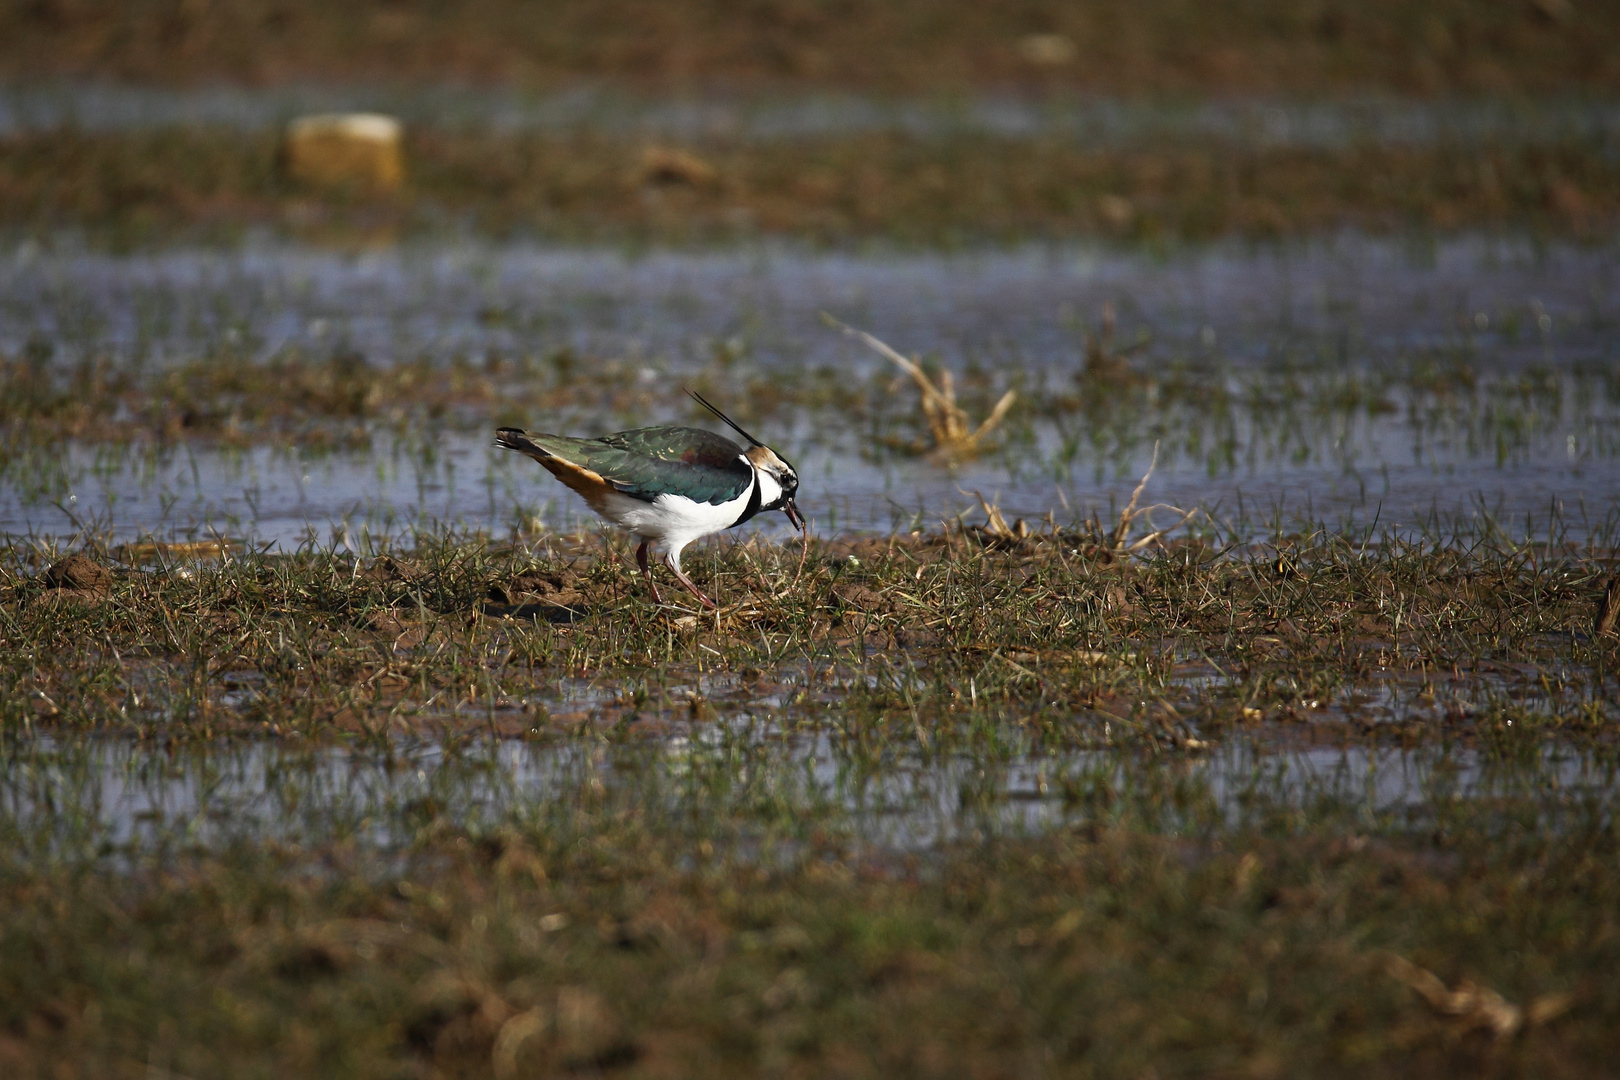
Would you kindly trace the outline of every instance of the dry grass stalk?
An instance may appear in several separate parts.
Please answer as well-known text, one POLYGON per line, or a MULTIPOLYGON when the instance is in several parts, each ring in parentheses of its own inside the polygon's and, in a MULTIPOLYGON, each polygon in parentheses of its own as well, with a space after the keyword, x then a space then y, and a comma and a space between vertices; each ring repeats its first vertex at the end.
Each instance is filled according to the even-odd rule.
POLYGON ((1028 537, 1031 531, 1024 519, 1018 518, 1012 526, 1008 525, 998 505, 988 502, 981 493, 975 490, 971 493, 978 501, 986 516, 984 533, 999 539, 1023 539, 1028 537))
POLYGON ((178 559, 223 557, 240 548, 240 543, 229 539, 215 539, 199 541, 173 542, 146 540, 131 543, 115 549, 115 553, 128 561, 145 562, 160 558, 178 559))
MULTIPOLYGON (((1113 558, 1134 554, 1161 540, 1164 536, 1185 524, 1198 514, 1198 510, 1186 510, 1167 504, 1156 504, 1138 508, 1140 498, 1156 468, 1159 445, 1156 441, 1149 468, 1135 487, 1127 505, 1121 513, 1117 525, 1107 540, 1105 549, 1113 558), (1179 515, 1173 523, 1160 527, 1153 524, 1152 513, 1163 509, 1179 515), (1128 540, 1131 530, 1139 520, 1145 520, 1149 531, 1135 540, 1128 540)), ((984 535, 1005 540, 1024 539, 1031 535, 1031 529, 1021 517, 1009 526, 998 504, 990 502, 978 490, 961 494, 970 494, 978 501, 986 519, 983 528, 984 535)))
POLYGON ((895 364, 913 380, 921 394, 921 406, 935 445, 928 451, 929 456, 957 460, 975 456, 981 448, 983 441, 1002 421, 1016 399, 1016 391, 1008 390, 998 401, 986 419, 976 427, 972 426, 969 416, 956 402, 953 377, 949 371, 942 371, 937 387, 915 360, 906 357, 870 333, 849 326, 824 313, 823 318, 830 325, 858 339, 895 364))
POLYGON ((1135 488, 1126 507, 1121 513, 1119 521, 1110 539, 1109 549, 1117 555, 1133 554, 1159 541, 1163 536, 1185 524, 1197 514, 1198 510, 1186 510, 1166 504, 1155 504, 1138 509, 1138 502, 1156 468, 1159 446, 1156 440, 1149 467, 1135 488), (1166 510, 1180 515, 1176 523, 1163 527, 1154 527, 1151 515, 1158 510, 1166 510), (1148 521, 1149 533, 1127 544, 1127 539, 1132 528, 1139 518, 1148 521))
POLYGON ((1614 635, 1620 622, 1620 575, 1616 575, 1609 580, 1603 597, 1599 604, 1598 610, 1594 623, 1595 634, 1599 637, 1614 635))
POLYGON ((1468 1027, 1484 1026, 1500 1038, 1512 1035, 1524 1024, 1523 1010, 1508 1001, 1495 991, 1463 980, 1454 991, 1432 972, 1396 955, 1388 957, 1386 969, 1390 975, 1414 991, 1439 1013, 1462 1018, 1468 1027))
POLYGON ((1414 991, 1439 1013, 1461 1018, 1467 1028, 1485 1027, 1499 1038, 1511 1037, 1527 1024, 1533 1026, 1548 1022, 1567 1011, 1574 1001, 1570 994, 1554 994, 1539 998, 1526 1009, 1507 1001, 1500 993, 1464 980, 1452 991, 1436 974, 1397 955, 1387 957, 1386 970, 1390 975, 1414 991))

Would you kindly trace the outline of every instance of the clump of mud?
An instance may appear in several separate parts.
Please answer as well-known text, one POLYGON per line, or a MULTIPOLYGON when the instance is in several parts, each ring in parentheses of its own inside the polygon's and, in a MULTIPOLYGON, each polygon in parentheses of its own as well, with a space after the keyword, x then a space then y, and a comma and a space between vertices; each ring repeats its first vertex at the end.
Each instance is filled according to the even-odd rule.
POLYGON ((56 599, 69 599, 91 602, 103 600, 108 594, 114 581, 112 572, 85 554, 72 554, 57 560, 43 572, 40 578, 46 589, 46 595, 56 599))

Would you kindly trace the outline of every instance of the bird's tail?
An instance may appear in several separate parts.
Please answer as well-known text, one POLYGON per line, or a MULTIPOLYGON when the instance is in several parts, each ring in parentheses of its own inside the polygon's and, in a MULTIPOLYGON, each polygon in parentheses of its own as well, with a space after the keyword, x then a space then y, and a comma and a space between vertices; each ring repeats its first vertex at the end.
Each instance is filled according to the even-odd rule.
POLYGON ((606 499, 617 490, 617 486, 589 467, 570 460, 567 455, 572 445, 581 441, 538 433, 532 434, 516 428, 499 428, 496 434, 496 445, 520 452, 538 461, 546 470, 584 498, 599 513, 606 513, 606 499), (557 449, 548 448, 546 442, 552 443, 557 449))
POLYGON ((543 463, 555 457, 553 453, 537 442, 525 430, 514 428, 499 428, 496 433, 496 445, 523 453, 543 463))

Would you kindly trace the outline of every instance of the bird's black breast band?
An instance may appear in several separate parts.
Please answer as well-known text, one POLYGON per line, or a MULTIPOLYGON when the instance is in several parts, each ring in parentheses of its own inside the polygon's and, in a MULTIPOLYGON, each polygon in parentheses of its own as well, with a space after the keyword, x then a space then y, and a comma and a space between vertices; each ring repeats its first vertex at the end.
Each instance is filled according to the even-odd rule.
POLYGON ((755 469, 748 502, 741 515, 729 528, 734 528, 748 521, 760 511, 762 503, 762 497, 758 473, 755 469))

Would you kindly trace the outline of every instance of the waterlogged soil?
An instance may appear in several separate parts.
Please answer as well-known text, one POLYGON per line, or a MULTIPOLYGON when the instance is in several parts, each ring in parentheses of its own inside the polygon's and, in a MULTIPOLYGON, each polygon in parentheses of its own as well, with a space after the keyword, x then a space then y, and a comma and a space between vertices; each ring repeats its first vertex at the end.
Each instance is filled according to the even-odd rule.
POLYGON ((1612 721, 1607 638, 1599 631, 1614 551, 1566 544, 1518 545, 1495 530, 1422 538, 1322 531, 1257 546, 1211 532, 1167 543, 1134 544, 1130 531, 1092 525, 1021 536, 982 528, 812 545, 800 568, 791 550, 753 541, 698 555, 690 565, 725 606, 716 612, 652 602, 624 547, 590 536, 497 546, 447 538, 428 548, 362 560, 344 553, 250 554, 215 545, 135 544, 43 562, 37 548, 15 544, 7 554, 7 728, 117 732, 166 742, 245 734, 425 738, 470 733, 541 740, 596 731, 618 738, 684 736, 719 717, 768 717, 785 732, 825 730, 913 749, 1144 746, 1196 749, 1227 730, 1306 723, 1319 732, 1512 738, 1534 729, 1601 738, 1612 721))
POLYGON ((792 550, 743 544, 689 565, 728 605, 717 614, 650 604, 623 548, 589 537, 518 549, 453 539, 375 559, 127 545, 44 565, 29 544, 6 551, 0 708, 0 1055, 14 1076, 148 1074, 152 1059, 192 1076, 240 1075, 265 1066, 332 1076, 619 1074, 987 1075, 1140 1071, 1420 1075, 1605 1075, 1616 1030, 1615 639, 1594 632, 1615 550, 1512 543, 1493 533, 1416 541, 1323 531, 1261 548, 1214 536, 1126 555, 1095 529, 1019 537, 974 529, 813 546, 801 575, 792 550))
MULTIPOLYGON (((675 832, 590 785, 559 789, 540 815, 490 828, 461 826, 416 803, 421 838, 398 854, 351 842, 238 844, 216 852, 174 846, 121 867, 41 859, 0 874, 7 923, 0 969, 7 991, 5 1060, 17 1076, 145 1074, 154 1058, 189 1076, 247 1075, 260 1068, 343 1077, 595 1074, 749 1076, 780 1068, 809 1076, 984 1076, 1156 1072, 1360 1075, 1370 1066, 1394 1076, 1606 1075, 1614 1035, 1615 850, 1611 828, 1572 802, 1567 834, 1533 834, 1501 819, 1453 808, 1440 827, 1409 831, 1363 814, 1318 814, 1319 833, 1290 832, 1279 813, 1270 829, 1154 832, 1152 798, 1117 803, 1088 822, 1044 837, 953 845, 935 858, 873 857, 811 832, 792 856, 762 863, 703 807, 675 832)), ((1533 816, 1534 799, 1498 802, 1508 821, 1533 816)))

